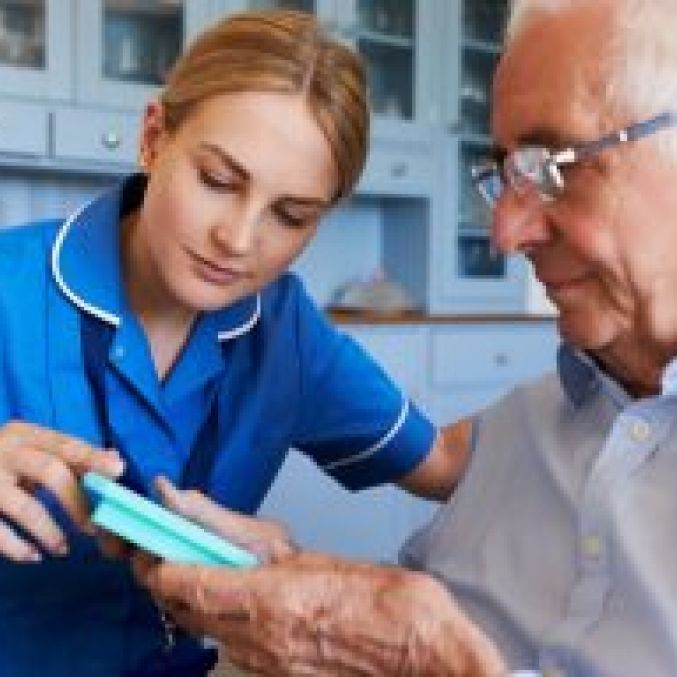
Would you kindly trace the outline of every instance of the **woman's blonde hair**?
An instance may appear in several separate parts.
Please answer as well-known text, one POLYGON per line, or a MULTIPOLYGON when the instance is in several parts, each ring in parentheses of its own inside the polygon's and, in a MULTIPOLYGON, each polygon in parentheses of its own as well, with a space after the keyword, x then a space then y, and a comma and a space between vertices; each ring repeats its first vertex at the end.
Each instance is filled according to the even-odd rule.
POLYGON ((275 92, 304 95, 311 112, 328 141, 336 163, 338 182, 335 200, 348 196, 357 182, 364 166, 368 147, 369 123, 365 72, 361 59, 355 52, 328 36, 312 15, 301 12, 279 10, 236 14, 223 19, 197 37, 170 72, 161 98, 166 128, 171 132, 176 130, 200 102, 217 94, 247 92, 275 92))

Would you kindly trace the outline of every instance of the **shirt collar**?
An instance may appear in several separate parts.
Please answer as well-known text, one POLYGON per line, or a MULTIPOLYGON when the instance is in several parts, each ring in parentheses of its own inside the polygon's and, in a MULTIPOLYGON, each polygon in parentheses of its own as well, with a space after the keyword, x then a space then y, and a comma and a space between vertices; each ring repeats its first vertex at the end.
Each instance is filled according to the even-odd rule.
POLYGON ((557 355, 557 367, 559 376, 563 389, 574 406, 579 407, 592 395, 598 391, 601 385, 598 368, 589 356, 567 344, 563 343, 559 348, 557 355))
MULTIPOLYGON (((51 266, 54 280, 66 298, 81 310, 117 328, 121 325, 123 316, 129 311, 126 301, 119 256, 120 246, 119 234, 121 218, 140 205, 145 191, 146 177, 135 173, 116 186, 80 208, 65 220, 58 233, 51 251, 51 266)), ((258 322, 261 312, 260 293, 239 300, 224 308, 206 313, 204 318, 213 328, 219 341, 234 339, 250 331, 258 322)))
MULTIPOLYGON (((581 406, 588 397, 595 393, 601 388, 607 391, 614 401, 621 405, 625 404, 631 397, 620 384, 607 374, 603 372, 590 356, 583 352, 563 343, 559 349, 557 357, 557 366, 560 379, 566 394, 575 406, 581 406)), ((677 395, 677 355, 664 367, 661 378, 661 396, 668 397, 677 395)))

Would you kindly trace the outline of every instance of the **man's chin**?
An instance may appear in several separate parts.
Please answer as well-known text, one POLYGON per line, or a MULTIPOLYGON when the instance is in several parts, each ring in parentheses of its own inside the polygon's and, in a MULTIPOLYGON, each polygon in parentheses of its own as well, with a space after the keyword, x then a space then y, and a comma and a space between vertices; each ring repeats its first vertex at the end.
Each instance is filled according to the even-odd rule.
POLYGON ((563 312, 561 309, 557 321, 559 333, 562 339, 571 345, 582 350, 592 351, 601 349, 608 344, 610 339, 606 332, 603 331, 599 323, 594 320, 591 316, 581 313, 563 312))

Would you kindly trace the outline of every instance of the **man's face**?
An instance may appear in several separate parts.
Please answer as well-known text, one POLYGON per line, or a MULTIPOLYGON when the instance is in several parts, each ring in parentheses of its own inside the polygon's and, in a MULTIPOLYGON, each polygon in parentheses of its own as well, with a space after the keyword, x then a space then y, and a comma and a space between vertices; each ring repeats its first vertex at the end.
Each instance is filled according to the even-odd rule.
MULTIPOLYGON (((584 349, 603 350, 639 340, 666 344, 677 339, 677 304, 674 300, 677 276, 677 167, 655 153, 655 137, 607 150, 595 158, 563 169, 565 189, 553 203, 541 204, 536 197, 507 191, 496 205, 493 228, 496 244, 504 251, 524 251, 558 309, 560 331, 565 339, 584 349)), ((497 145, 508 151, 524 145, 541 145, 555 149, 593 140, 639 120, 609 110, 602 102, 604 47, 608 42, 608 3, 602 1, 565 14, 535 17, 508 47, 497 72, 494 87, 492 128, 497 145)))

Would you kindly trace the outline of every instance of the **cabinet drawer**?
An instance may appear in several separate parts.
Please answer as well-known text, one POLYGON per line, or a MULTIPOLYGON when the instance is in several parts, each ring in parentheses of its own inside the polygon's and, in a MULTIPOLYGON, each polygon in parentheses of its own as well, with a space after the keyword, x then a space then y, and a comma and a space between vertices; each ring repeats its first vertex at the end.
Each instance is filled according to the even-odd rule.
POLYGON ((140 113, 109 112, 60 108, 54 112, 55 155, 59 158, 92 160, 96 161, 132 164, 136 162, 137 155, 140 113))
POLYGON ((381 366, 402 390, 420 406, 425 408, 425 392, 427 384, 425 383, 426 347, 427 330, 422 327, 367 327, 354 325, 340 327, 366 350, 381 366))
POLYGON ((409 150, 390 149, 377 146, 369 153, 364 173, 358 187, 358 191, 369 193, 404 195, 429 195, 433 190, 433 164, 431 156, 424 152, 413 152, 409 150))
POLYGON ((48 148, 48 114, 45 108, 39 105, 9 102, 0 102, 0 152, 43 156, 47 154, 48 148))
POLYGON ((434 328, 431 334, 431 376, 433 386, 442 387, 494 382, 517 383, 554 369, 558 342, 554 325, 550 324, 534 326, 524 325, 492 325, 451 327, 442 329, 434 328))

